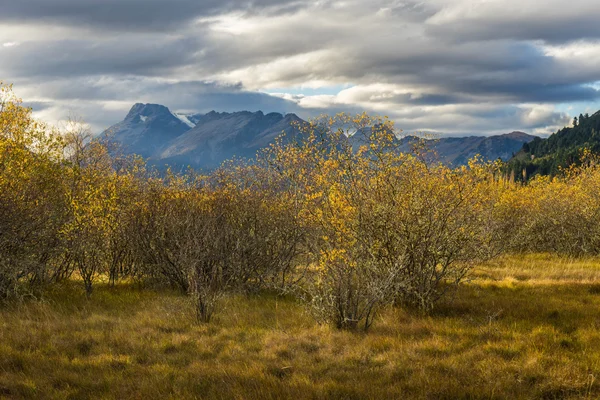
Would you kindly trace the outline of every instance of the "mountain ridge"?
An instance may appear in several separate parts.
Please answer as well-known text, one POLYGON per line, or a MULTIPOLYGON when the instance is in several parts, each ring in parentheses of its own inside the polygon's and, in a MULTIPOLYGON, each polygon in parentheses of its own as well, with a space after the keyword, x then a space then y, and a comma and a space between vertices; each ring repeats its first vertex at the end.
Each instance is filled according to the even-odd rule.
MULTIPOLYGON (((191 113, 183 114, 171 112, 167 107, 159 104, 135 103, 127 114, 124 120, 112 126, 102 133, 121 144, 125 153, 135 153, 147 158, 150 163, 157 166, 165 165, 211 169, 217 167, 224 161, 233 157, 252 158, 261 149, 266 147, 282 134, 294 134, 298 132, 298 124, 307 123, 294 113, 283 114, 275 112, 266 113, 259 111, 218 112, 214 110, 207 113, 191 113)), ((503 135, 487 136, 452 137, 435 139, 422 139, 412 135, 399 138, 399 145, 402 151, 411 151, 414 143, 418 140, 423 140, 431 152, 433 161, 439 161, 456 166, 465 164, 472 157, 479 153, 485 160, 508 159, 526 143, 537 138, 522 132, 514 131, 503 135)))
POLYGON ((400 139, 400 149, 403 151, 409 151, 418 141, 423 140, 430 154, 428 156, 430 160, 442 162, 452 166, 458 166, 466 164, 473 156, 480 155, 485 161, 493 161, 499 159, 506 161, 522 148, 523 144, 533 141, 538 137, 519 131, 514 131, 509 133, 490 136, 478 136, 454 137, 431 139, 424 139, 414 135, 409 135, 400 139))

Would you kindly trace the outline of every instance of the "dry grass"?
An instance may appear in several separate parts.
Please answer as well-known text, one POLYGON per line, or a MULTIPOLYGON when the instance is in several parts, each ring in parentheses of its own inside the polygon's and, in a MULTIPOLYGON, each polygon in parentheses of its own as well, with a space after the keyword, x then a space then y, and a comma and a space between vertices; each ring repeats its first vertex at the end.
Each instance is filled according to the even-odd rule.
POLYGON ((545 256, 509 257, 477 269, 474 280, 463 287, 428 317, 394 307, 384 312, 368 334, 341 332, 314 324, 294 300, 267 295, 231 298, 211 325, 198 326, 192 322, 193 311, 185 298, 174 293, 140 290, 133 286, 99 287, 89 302, 75 282, 57 288, 42 299, 0 309, 0 398, 115 398, 163 399, 196 398, 218 399, 391 398, 521 398, 525 399, 600 398, 600 260, 567 261, 545 256))

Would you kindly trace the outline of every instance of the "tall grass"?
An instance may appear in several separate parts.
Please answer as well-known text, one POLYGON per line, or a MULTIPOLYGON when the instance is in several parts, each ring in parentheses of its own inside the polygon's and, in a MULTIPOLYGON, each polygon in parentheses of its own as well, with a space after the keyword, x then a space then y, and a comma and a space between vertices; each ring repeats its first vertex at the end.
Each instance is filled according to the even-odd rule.
POLYGON ((69 282, 44 295, 41 301, 25 301, 0 308, 0 398, 61 398, 154 399, 205 398, 209 399, 400 398, 598 398, 600 394, 600 307, 599 260, 572 261, 541 255, 507 258, 478 268, 472 281, 443 301, 433 314, 427 315, 396 307, 386 308, 369 334, 345 332, 317 325, 294 300, 265 293, 250 297, 230 297, 211 325, 193 324, 193 306, 186 297, 174 292, 142 290, 134 285, 99 285, 92 300, 86 299, 77 282, 69 282))

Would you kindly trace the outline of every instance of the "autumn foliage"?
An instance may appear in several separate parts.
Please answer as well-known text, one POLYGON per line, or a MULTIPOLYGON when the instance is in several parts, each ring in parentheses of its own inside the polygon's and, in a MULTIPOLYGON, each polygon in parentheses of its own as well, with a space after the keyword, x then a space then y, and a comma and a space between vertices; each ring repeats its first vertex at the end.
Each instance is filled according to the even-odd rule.
POLYGON ((506 252, 548 252, 577 256, 597 253, 600 246, 600 170, 593 160, 554 178, 538 177, 524 185, 506 178, 498 164, 472 160, 467 166, 454 169, 427 161, 418 147, 410 155, 396 150, 396 132, 391 121, 366 115, 323 117, 298 126, 298 135, 280 138, 251 162, 232 160, 209 174, 153 173, 140 158, 122 156, 108 141, 92 137, 79 122, 57 131, 37 122, 6 85, 2 85, 0 99, 0 298, 5 300, 42 291, 46 286, 70 278, 80 279, 88 297, 93 295, 95 281, 133 280, 148 285, 168 285, 190 296, 200 321, 207 322, 219 308, 220 300, 229 293, 253 293, 267 289, 300 297, 316 320, 347 329, 369 328, 381 308, 391 304, 430 311, 442 296, 463 281, 475 264, 506 252))

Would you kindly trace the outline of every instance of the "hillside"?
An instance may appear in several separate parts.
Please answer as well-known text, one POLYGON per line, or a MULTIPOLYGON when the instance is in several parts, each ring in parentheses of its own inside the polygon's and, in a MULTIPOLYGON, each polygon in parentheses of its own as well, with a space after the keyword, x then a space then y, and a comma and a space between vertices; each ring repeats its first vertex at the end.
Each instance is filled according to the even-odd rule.
POLYGON ((253 113, 249 112, 219 113, 213 111, 197 118, 195 127, 170 142, 165 150, 153 157, 169 164, 190 164, 207 168, 216 167, 224 161, 233 157, 252 158, 258 150, 265 147, 284 132, 291 133, 294 129, 294 123, 299 123, 303 121, 294 114, 284 115, 277 113, 264 114, 260 111, 253 113))
MULTIPOLYGON (((425 143, 427 148, 431 153, 430 157, 434 160, 439 161, 452 166, 458 166, 466 164, 468 160, 479 154, 484 160, 491 161, 499 159, 506 161, 510 159, 513 155, 521 149, 523 145, 537 139, 537 137, 521 132, 516 131, 510 133, 486 137, 482 136, 454 137, 426 140, 425 143)), ((401 140, 400 148, 405 151, 410 151, 415 144, 418 138, 414 136, 407 136, 401 140)))
POLYGON ((544 175, 555 175, 559 173, 561 168, 579 162, 582 150, 586 148, 595 153, 600 152, 600 111, 591 116, 581 115, 575 119, 574 127, 566 127, 556 132, 546 139, 538 138, 523 146, 521 150, 509 161, 509 169, 520 175, 524 170, 529 177, 539 174, 544 175))

